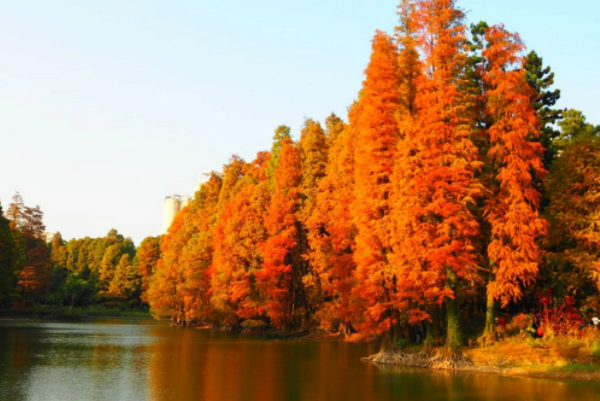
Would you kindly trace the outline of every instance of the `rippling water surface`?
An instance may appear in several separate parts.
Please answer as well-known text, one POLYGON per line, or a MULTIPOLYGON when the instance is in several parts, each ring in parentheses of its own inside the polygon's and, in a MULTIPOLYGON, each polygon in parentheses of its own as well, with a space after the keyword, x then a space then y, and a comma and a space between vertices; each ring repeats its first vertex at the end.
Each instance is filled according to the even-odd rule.
POLYGON ((111 400, 160 401, 184 400, 221 401, 289 401, 418 400, 453 400, 518 401, 522 400, 561 401, 570 400, 585 401, 600 400, 600 383, 512 378, 489 375, 435 373, 419 370, 383 369, 360 361, 360 357, 373 353, 373 345, 351 344, 333 341, 271 341, 204 330, 172 328, 165 323, 148 320, 103 319, 84 323, 57 323, 0 321, 0 400, 14 401, 25 400, 56 401, 111 400))

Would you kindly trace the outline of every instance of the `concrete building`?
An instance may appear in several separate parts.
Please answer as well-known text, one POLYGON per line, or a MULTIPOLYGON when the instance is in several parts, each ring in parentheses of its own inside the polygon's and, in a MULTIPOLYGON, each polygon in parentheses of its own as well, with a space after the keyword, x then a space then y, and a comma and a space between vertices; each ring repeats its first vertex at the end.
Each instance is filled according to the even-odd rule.
MULTIPOLYGON (((166 234, 172 222, 175 217, 184 207, 188 205, 191 200, 191 196, 170 195, 165 197, 163 213, 163 234, 166 234)), ((210 177, 211 171, 204 171, 199 174, 199 178, 196 182, 196 186, 195 191, 199 190, 202 184, 206 183, 210 177)))
POLYGON ((173 195, 165 197, 164 205, 163 220, 163 233, 167 233, 168 230, 172 222, 175 217, 183 208, 189 204, 190 198, 187 196, 173 195))

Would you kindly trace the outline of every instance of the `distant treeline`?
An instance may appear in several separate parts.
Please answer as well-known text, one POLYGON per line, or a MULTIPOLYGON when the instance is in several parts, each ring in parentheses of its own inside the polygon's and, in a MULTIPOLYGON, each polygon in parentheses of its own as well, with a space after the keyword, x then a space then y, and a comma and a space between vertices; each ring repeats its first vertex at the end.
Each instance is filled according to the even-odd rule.
POLYGON ((149 273, 148 266, 155 265, 159 254, 159 239, 149 238, 144 240, 137 251, 131 239, 125 238, 115 230, 111 230, 106 237, 77 239, 66 242, 62 238, 60 233, 55 234, 50 242, 46 244, 46 236, 42 212, 39 207, 29 207, 24 204, 20 194, 16 194, 9 206, 5 218, 0 205, 0 308, 26 312, 33 306, 38 304, 77 307, 101 304, 109 308, 129 309, 134 308, 138 309, 143 308, 142 294, 149 273))

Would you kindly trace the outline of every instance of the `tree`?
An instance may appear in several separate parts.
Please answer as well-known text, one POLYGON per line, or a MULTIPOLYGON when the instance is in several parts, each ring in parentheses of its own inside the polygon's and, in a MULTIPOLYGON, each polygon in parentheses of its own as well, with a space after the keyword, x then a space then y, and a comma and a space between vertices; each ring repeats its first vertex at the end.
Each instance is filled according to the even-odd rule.
POLYGON ((216 225, 213 243, 214 247, 212 285, 212 303, 219 312, 221 322, 237 329, 242 319, 255 319, 264 317, 264 302, 257 288, 256 275, 263 263, 258 245, 267 240, 267 231, 265 225, 266 212, 270 196, 270 184, 266 174, 269 158, 268 152, 260 152, 254 161, 246 166, 240 190, 227 206, 216 225))
POLYGON ((62 268, 66 268, 67 260, 67 255, 66 242, 64 241, 60 232, 58 232, 53 235, 52 240, 50 244, 51 258, 53 263, 58 266, 62 268))
POLYGON ((170 316, 173 325, 190 325, 200 322, 215 322, 210 300, 211 265, 213 260, 213 248, 212 243, 214 228, 220 214, 231 197, 235 196, 237 183, 241 176, 244 162, 235 156, 226 168, 225 177, 216 173, 211 173, 209 180, 202 185, 189 205, 177 215, 161 244, 161 257, 156 266, 155 272, 149 282, 148 301, 155 316, 170 316))
POLYGON ((485 215, 491 229, 491 236, 487 249, 487 256, 493 277, 488 285, 488 312, 485 329, 488 333, 493 331, 493 299, 499 299, 504 307, 522 297, 522 287, 533 283, 537 274, 540 260, 540 251, 537 240, 546 234, 546 223, 539 213, 541 195, 536 188, 536 179, 542 179, 546 173, 542 162, 543 149, 540 143, 532 139, 539 137, 538 122, 535 109, 529 101, 533 97, 519 52, 524 48, 518 35, 507 32, 502 25, 486 29, 485 38, 487 45, 482 54, 487 66, 483 74, 483 81, 486 87, 485 95, 486 111, 490 125, 487 132, 489 144, 486 162, 494 175, 494 179, 490 180, 484 205, 485 215))
POLYGON ((280 329, 291 328, 294 318, 296 295, 302 283, 294 282, 294 273, 293 269, 298 267, 299 257, 297 253, 298 241, 298 222, 296 216, 300 206, 301 160, 300 152, 291 139, 286 138, 283 142, 279 159, 279 164, 274 176, 274 188, 265 223, 269 236, 260 249, 263 262, 262 267, 256 274, 259 288, 265 299, 265 311, 273 326, 280 329))
POLYGON ((269 161, 269 166, 267 170, 267 175, 271 184, 271 190, 273 190, 275 183, 275 171, 277 170, 280 158, 280 154, 282 146, 284 141, 291 138, 290 133, 291 131, 289 127, 284 125, 281 125, 276 128, 275 133, 273 137, 273 143, 271 151, 271 155, 269 161))
POLYGON ((100 286, 100 290, 107 291, 110 285, 113 280, 116 268, 123 254, 122 249, 121 243, 115 243, 107 247, 102 259, 99 272, 100 286))
POLYGON ((533 90, 531 97, 531 101, 532 105, 535 110, 540 126, 539 130, 540 134, 539 138, 545 150, 544 158, 544 165, 546 170, 556 155, 556 150, 553 145, 553 140, 558 136, 559 132, 555 130, 554 125, 562 119, 562 110, 558 110, 554 108, 561 95, 560 89, 550 89, 554 84, 554 74, 549 66, 544 67, 542 58, 533 50, 525 57, 524 67, 526 74, 528 83, 533 90))
POLYGON ((340 133, 345 129, 345 122, 334 113, 331 113, 327 118, 325 122, 325 134, 327 142, 327 148, 329 149, 335 141, 340 133))
POLYGON ((394 179, 395 197, 394 231, 397 242, 394 247, 398 283, 395 304, 408 303, 411 322, 416 322, 428 319, 427 307, 433 303, 446 302, 447 316, 447 347, 451 354, 459 353, 462 344, 457 300, 459 279, 472 280, 476 277, 478 262, 473 243, 479 232, 478 222, 470 209, 483 190, 475 175, 481 164, 478 160, 478 151, 471 139, 474 128, 473 118, 469 111, 474 101, 472 92, 462 90, 466 85, 464 72, 466 67, 464 13, 456 8, 454 0, 417 0, 415 4, 413 23, 417 42, 423 54, 423 75, 418 77, 415 104, 418 110, 411 124, 406 128, 397 159, 394 179))
POLYGON ((77 273, 71 273, 69 272, 64 282, 61 286, 61 289, 66 296, 69 300, 71 309, 75 305, 76 301, 87 288, 89 284, 84 280, 79 277, 77 273))
POLYGON ((399 50, 399 59, 398 63, 399 73, 400 117, 405 119, 409 116, 414 116, 417 111, 415 100, 417 91, 417 79, 422 73, 422 65, 417 47, 416 27, 414 24, 414 18, 415 4, 413 0, 401 0, 397 12, 400 24, 395 29, 395 36, 399 50))
POLYGON ((579 112, 572 110, 565 112, 565 118, 561 123, 561 138, 565 138, 561 147, 561 152, 552 165, 546 187, 546 191, 550 199, 550 203, 546 211, 551 227, 548 238, 548 247, 551 263, 557 267, 553 280, 554 285, 564 283, 568 292, 572 294, 581 293, 590 282, 600 291, 600 235, 598 231, 598 225, 600 221, 600 129, 584 122, 586 118, 579 112))
POLYGON ((190 238, 184 247, 180 264, 182 272, 182 284, 179 289, 180 295, 186 299, 186 321, 207 323, 218 322, 215 315, 210 299, 212 294, 211 279, 213 272, 212 266, 214 258, 213 236, 218 219, 218 211, 220 196, 224 180, 229 180, 229 177, 223 177, 219 174, 212 172, 208 181, 201 186, 190 205, 190 238))
POLYGON ((302 130, 299 144, 301 156, 302 191, 301 195, 302 202, 299 218, 304 225, 314 210, 319 182, 325 175, 328 151, 326 134, 319 123, 309 119, 306 121, 302 130))
POLYGON ((125 253, 121 257, 115 269, 113 278, 109 285, 108 292, 111 296, 124 300, 132 301, 134 297, 138 296, 141 288, 141 282, 139 273, 135 267, 131 262, 131 258, 129 254, 125 253))
POLYGON ((147 293, 149 286, 149 282, 156 268, 158 262, 161 256, 160 248, 162 237, 146 237, 141 243, 136 252, 134 263, 141 277, 141 297, 142 302, 146 303, 148 302, 147 293))
POLYGON ((21 256, 17 266, 18 276, 18 286, 24 296, 31 302, 39 302, 46 296, 52 282, 50 253, 45 241, 45 227, 43 223, 43 213, 39 207, 25 207, 22 197, 17 193, 9 207, 7 215, 11 221, 12 235, 17 240, 19 252, 21 256))
MULTIPOLYGON (((311 270, 305 278, 306 285, 315 287, 320 297, 317 303, 317 317, 320 321, 321 327, 331 331, 338 330, 345 335, 351 334, 354 330, 352 323, 353 313, 353 305, 352 290, 356 284, 354 276, 356 267, 353 256, 353 249, 355 242, 356 228, 352 221, 350 206, 354 200, 354 154, 355 132, 351 127, 344 124, 339 119, 330 117, 327 124, 328 128, 329 155, 324 177, 319 181, 315 209, 307 223, 309 244, 311 248, 310 256, 311 270)), ((349 112, 351 125, 355 123, 358 107, 356 102, 349 112)))
POLYGON ((562 111, 562 120, 558 122, 560 128, 560 132, 553 141, 553 148, 558 151, 562 150, 569 145, 571 140, 581 137, 591 137, 600 135, 600 125, 595 126, 587 122, 585 117, 581 111, 572 109, 562 111))
MULTIPOLYGON (((127 254, 129 257, 129 261, 134 260, 136 249, 134 243, 130 238, 125 238, 116 231, 113 228, 102 241, 103 243, 96 250, 96 252, 103 250, 100 264, 98 272, 99 286, 102 291, 109 291, 109 287, 114 277, 115 271, 123 255, 127 254)), ((80 271, 85 270, 81 267, 76 270, 80 271)), ((80 250, 79 260, 81 260, 82 255, 80 250)), ((87 260, 84 264, 90 264, 87 260)))
MULTIPOLYGON (((305 121, 301 134, 299 145, 301 156, 301 202, 298 219, 301 224, 299 231, 299 249, 302 259, 299 269, 295 271, 296 276, 295 281, 303 281, 303 286, 299 288, 306 290, 299 294, 301 304, 305 308, 304 327, 308 326, 312 315, 315 311, 315 305, 318 301, 319 295, 319 290, 310 278, 312 268, 310 262, 309 231, 308 222, 315 210, 317 199, 318 185, 325 175, 328 155, 328 146, 326 134, 319 123, 309 119, 305 121)), ((334 120, 330 124, 337 124, 334 120)), ((334 131, 337 127, 331 127, 334 131)))
POLYGON ((180 287, 182 284, 182 276, 178 267, 182 251, 190 237, 184 226, 189 212, 189 207, 185 206, 175 217, 161 245, 161 258, 158 262, 155 272, 149 284, 148 299, 153 314, 157 317, 170 316, 173 325, 186 325, 185 310, 185 304, 180 293, 180 287))
POLYGON ((394 336, 393 326, 399 319, 392 307, 390 290, 394 280, 393 268, 388 263, 388 255, 391 250, 389 223, 391 182, 390 178, 393 168, 396 144, 399 135, 397 120, 400 110, 398 63, 398 53, 393 41, 387 34, 378 31, 372 41, 372 52, 369 64, 365 72, 365 78, 359 104, 360 111, 354 128, 356 132, 356 142, 354 153, 355 198, 351 210, 357 230, 354 257, 358 282, 356 289, 357 295, 365 301, 366 305, 365 321, 362 325, 363 330, 378 333, 389 330, 392 340, 394 336))

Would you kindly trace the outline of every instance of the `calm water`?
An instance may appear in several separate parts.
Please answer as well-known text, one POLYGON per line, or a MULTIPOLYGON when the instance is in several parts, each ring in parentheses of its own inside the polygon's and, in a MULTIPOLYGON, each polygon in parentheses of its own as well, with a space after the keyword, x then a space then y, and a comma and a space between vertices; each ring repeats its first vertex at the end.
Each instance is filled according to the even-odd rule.
POLYGON ((35 400, 45 401, 122 400, 280 401, 289 400, 331 401, 374 400, 485 400, 600 401, 600 383, 509 378, 485 375, 434 373, 417 370, 383 369, 359 360, 373 351, 372 345, 322 341, 268 341, 202 330, 172 328, 160 321, 106 320, 82 323, 48 323, 0 321, 0 401, 35 400))

